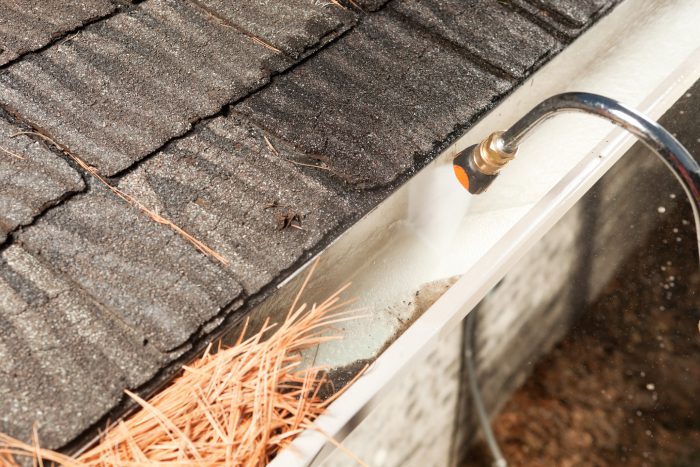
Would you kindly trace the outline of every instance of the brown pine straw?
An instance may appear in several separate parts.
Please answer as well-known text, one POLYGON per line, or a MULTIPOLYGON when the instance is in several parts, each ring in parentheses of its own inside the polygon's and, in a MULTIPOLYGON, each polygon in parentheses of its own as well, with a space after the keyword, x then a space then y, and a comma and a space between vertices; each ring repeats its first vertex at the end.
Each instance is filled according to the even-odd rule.
POLYGON ((131 205, 137 208, 155 222, 166 226, 170 228, 204 254, 217 260, 225 266, 229 266, 229 260, 205 244, 171 221, 150 209, 135 198, 112 185, 100 175, 96 168, 90 165, 81 158, 70 151, 67 147, 60 145, 50 137, 34 131, 24 131, 13 134, 12 137, 23 135, 32 135, 43 139, 56 147, 73 160, 82 168, 90 174, 117 196, 131 205))
MULTIPOLYGON (((0 466, 18 466, 17 458, 31 459, 36 466, 46 462, 68 467, 105 466, 264 466, 282 449, 290 445, 296 435, 308 428, 321 431, 312 423, 342 391, 325 400, 318 394, 328 384, 326 368, 318 366, 303 367, 301 353, 322 343, 341 338, 336 335, 328 335, 329 328, 339 323, 358 318, 357 310, 347 309, 351 301, 341 300, 341 294, 349 285, 344 286, 323 302, 309 307, 305 303, 298 306, 302 292, 313 272, 314 265, 289 310, 285 321, 279 326, 265 322, 257 333, 245 338, 248 322, 234 346, 220 348, 213 353, 210 346, 202 357, 183 369, 183 373, 167 388, 148 401, 129 391, 125 391, 141 408, 132 416, 109 427, 98 444, 76 458, 40 447, 36 428, 32 445, 0 434, 0 466)), ((362 465, 367 465, 341 446, 341 450, 362 465)))

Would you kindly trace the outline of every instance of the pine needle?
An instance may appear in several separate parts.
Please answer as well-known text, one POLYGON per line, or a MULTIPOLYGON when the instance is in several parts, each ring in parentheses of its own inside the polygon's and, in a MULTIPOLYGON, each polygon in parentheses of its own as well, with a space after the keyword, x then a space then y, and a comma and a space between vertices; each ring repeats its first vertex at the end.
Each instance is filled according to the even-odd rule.
POLYGON ((0 147, 0 152, 1 152, 19 160, 24 160, 27 159, 23 156, 17 153, 11 151, 1 146, 0 147))

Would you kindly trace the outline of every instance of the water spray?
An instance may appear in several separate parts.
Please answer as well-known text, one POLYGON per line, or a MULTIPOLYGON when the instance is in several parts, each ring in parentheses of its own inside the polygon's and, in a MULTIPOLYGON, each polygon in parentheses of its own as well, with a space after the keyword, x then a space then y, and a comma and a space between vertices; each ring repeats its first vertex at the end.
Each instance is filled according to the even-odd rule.
MULTIPOLYGON (((612 99, 591 93, 571 92, 555 95, 541 102, 505 131, 494 132, 480 143, 469 147, 457 154, 453 162, 453 168, 458 181, 472 194, 483 193, 494 182, 500 172, 518 153, 520 143, 541 123, 557 114, 567 112, 580 112, 595 115, 611 122, 632 133, 659 157, 674 174, 684 190, 692 206, 696 229, 698 248, 700 254, 700 166, 680 142, 663 127, 640 113, 612 99)), ((475 312, 471 312, 465 320, 465 353, 466 365, 473 402, 480 424, 493 458, 495 467, 505 467, 507 462, 501 453, 490 425, 490 421, 479 390, 474 361, 473 335, 475 312)))

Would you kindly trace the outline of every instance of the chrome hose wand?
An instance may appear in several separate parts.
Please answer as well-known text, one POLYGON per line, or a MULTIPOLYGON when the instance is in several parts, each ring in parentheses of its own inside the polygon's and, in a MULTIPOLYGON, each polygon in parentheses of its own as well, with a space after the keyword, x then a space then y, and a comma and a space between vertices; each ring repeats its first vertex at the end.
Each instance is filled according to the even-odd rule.
POLYGON ((517 155, 519 145, 531 131, 544 121, 559 113, 566 112, 581 112, 599 116, 629 131, 660 157, 677 178, 689 199, 693 210, 700 249, 700 167, 685 148, 665 129, 636 111, 614 100, 596 94, 577 92, 570 92, 553 96, 541 102, 506 131, 493 133, 483 141, 460 152, 453 161, 454 171, 461 184, 471 193, 476 194, 484 192, 495 179, 502 168, 517 155))
MULTIPOLYGON (((495 179, 502 168, 517 155, 519 145, 535 127, 547 119, 561 112, 582 112, 599 116, 625 129, 633 134, 664 161, 683 187, 693 210, 700 254, 700 167, 687 150, 664 128, 632 109, 612 99, 590 93, 570 92, 552 96, 539 104, 504 132, 494 132, 479 144, 469 147, 458 154, 453 161, 453 167, 458 180, 470 193, 477 194, 484 192, 495 179)), ((498 446, 479 390, 474 362, 473 336, 475 311, 467 316, 465 323, 465 360, 473 402, 481 427, 494 460, 493 467, 505 467, 507 463, 498 446)))

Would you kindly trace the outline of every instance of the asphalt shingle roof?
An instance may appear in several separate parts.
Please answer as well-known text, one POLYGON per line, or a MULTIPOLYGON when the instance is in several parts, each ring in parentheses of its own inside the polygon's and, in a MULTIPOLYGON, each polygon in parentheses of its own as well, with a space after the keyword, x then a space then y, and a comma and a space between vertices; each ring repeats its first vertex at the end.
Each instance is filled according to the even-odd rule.
POLYGON ((79 0, 67 2, 63 0, 44 0, 40 1, 30 0, 8 0, 0 2, 1 13, 0 18, 0 65, 4 65, 28 52, 40 49, 87 23, 102 18, 115 11, 116 5, 108 0, 79 0))
POLYGON ((91 0, 72 2, 0 0, 0 327, 0 431, 27 439, 36 420, 44 447, 62 447, 123 409, 122 389, 151 390, 198 350, 209 333, 238 319, 314 253, 320 250, 412 175, 524 79, 615 4, 617 0, 410 0, 341 2, 249 0, 146 0, 142 2, 91 0), (116 195, 93 175, 91 165, 108 183, 174 223, 227 259, 227 265, 201 253, 192 243, 116 195), (63 152, 41 137, 13 134, 30 129, 56 142, 63 152))

